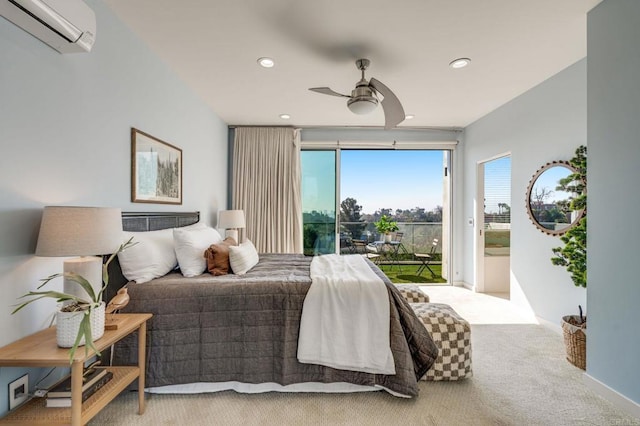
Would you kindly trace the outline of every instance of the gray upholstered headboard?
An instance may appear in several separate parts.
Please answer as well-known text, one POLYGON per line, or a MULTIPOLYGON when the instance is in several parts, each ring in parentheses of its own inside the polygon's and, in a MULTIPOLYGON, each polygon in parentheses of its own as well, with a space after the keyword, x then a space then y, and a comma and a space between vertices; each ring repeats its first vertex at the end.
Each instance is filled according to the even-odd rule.
MULTIPOLYGON (((133 232, 143 232, 187 226, 198 222, 200 218, 200 212, 122 212, 123 230, 133 232)), ((109 266, 109 284, 103 295, 103 300, 108 302, 116 293, 116 292, 129 281, 123 276, 117 256, 109 266)))
POLYGON ((133 232, 142 232, 165 229, 187 226, 198 222, 200 218, 200 212, 122 212, 123 230, 133 232))

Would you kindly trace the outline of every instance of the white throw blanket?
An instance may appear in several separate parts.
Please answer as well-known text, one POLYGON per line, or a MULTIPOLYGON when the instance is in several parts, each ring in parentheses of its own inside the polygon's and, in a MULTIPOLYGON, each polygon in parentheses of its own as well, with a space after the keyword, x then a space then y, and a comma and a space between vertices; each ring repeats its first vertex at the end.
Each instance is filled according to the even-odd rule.
POLYGON ((303 305, 298 344, 298 360, 302 363, 318 364, 338 369, 380 374, 395 374, 395 367, 390 345, 390 317, 389 298, 385 283, 374 272, 361 255, 347 255, 343 256, 332 254, 314 257, 311 264, 311 273, 312 283, 303 305))

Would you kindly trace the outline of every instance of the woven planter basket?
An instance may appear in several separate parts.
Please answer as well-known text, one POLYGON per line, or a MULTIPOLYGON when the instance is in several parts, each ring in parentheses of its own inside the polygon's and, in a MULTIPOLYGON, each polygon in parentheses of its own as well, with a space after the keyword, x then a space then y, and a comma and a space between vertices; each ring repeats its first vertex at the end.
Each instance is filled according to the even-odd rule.
MULTIPOLYGON (((77 336, 81 321, 85 312, 64 312, 58 311, 56 314, 56 336, 58 347, 69 348, 73 346, 77 336)), ((94 309, 90 315, 92 340, 94 341, 103 336, 105 328, 105 304, 103 301, 99 308, 94 309)), ((80 346, 85 344, 84 336, 80 342, 80 346)))
POLYGON ((567 360, 572 364, 581 369, 586 370, 586 333, 585 333, 587 325, 586 321, 586 317, 583 317, 584 321, 581 321, 580 316, 576 315, 571 315, 562 317, 562 326, 567 357, 567 360))

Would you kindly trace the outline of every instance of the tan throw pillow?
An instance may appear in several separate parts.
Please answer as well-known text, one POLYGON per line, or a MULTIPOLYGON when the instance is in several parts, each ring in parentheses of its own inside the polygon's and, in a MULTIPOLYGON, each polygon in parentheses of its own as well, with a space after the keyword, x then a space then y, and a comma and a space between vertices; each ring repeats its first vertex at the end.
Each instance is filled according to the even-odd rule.
POLYGON ((232 237, 228 237, 220 243, 211 245, 204 253, 207 263, 207 268, 210 273, 215 276, 224 275, 228 274, 230 269, 229 252, 229 247, 237 245, 236 241, 232 237))

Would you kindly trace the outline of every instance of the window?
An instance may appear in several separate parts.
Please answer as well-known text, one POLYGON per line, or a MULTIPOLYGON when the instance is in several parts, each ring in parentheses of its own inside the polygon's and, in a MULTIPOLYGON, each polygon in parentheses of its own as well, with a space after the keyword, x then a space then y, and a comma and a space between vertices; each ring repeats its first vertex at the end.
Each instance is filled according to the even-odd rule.
POLYGON ((510 157, 503 157, 487 162, 484 166, 485 191, 484 214, 485 244, 485 255, 498 256, 508 256, 510 249, 510 215, 511 193, 510 189, 511 173, 511 161, 510 157))
POLYGON ((336 154, 336 150, 320 150, 316 151, 301 151, 302 186, 303 236, 304 254, 324 254, 336 252, 336 154))

